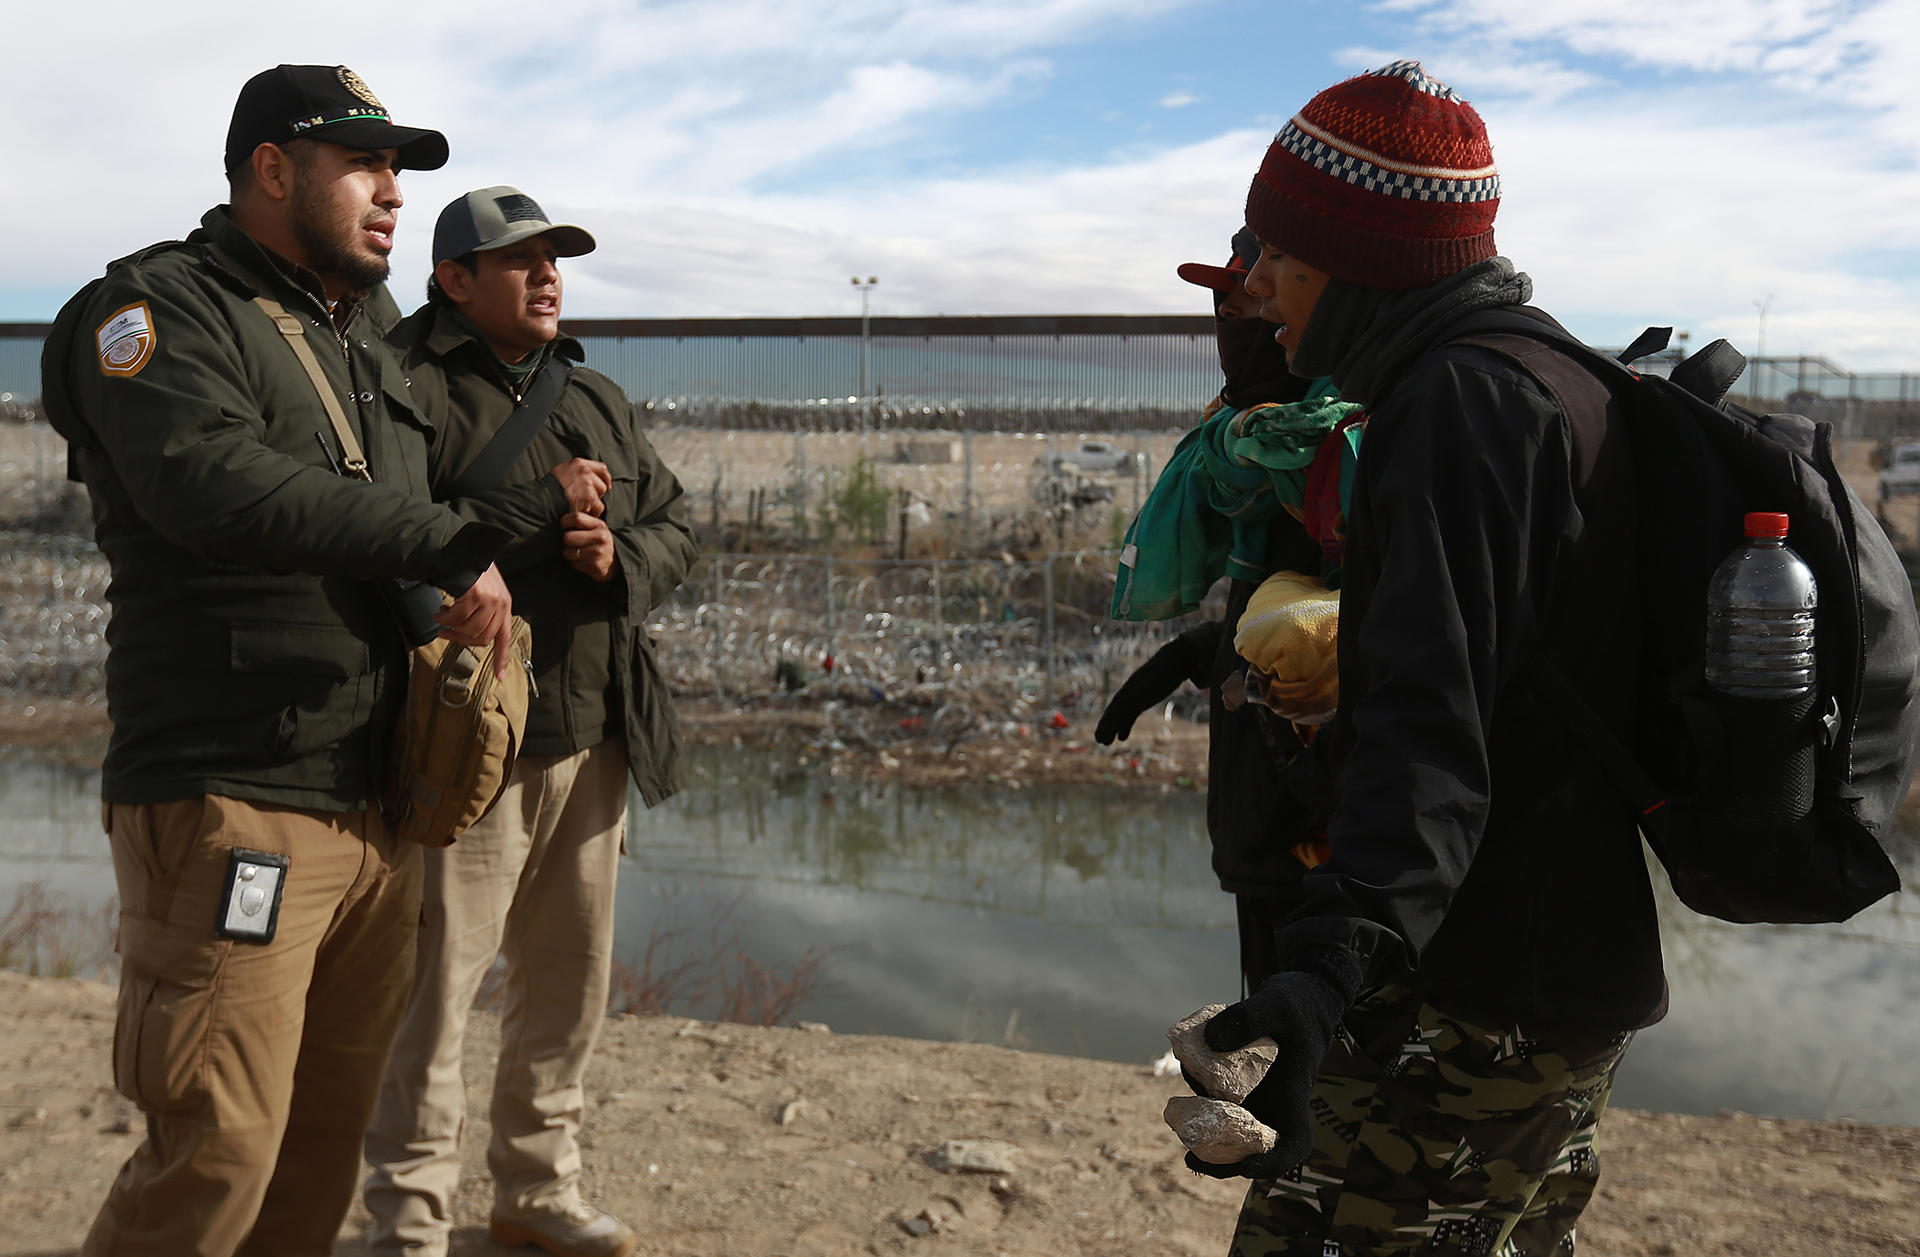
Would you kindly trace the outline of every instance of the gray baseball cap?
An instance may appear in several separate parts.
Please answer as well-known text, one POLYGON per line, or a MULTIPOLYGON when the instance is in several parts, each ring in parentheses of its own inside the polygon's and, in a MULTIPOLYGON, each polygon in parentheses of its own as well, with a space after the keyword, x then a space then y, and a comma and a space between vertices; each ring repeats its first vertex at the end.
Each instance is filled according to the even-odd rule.
POLYGON ((536 201, 513 187, 502 185, 472 191, 445 206, 435 225, 432 251, 434 264, 473 252, 498 249, 535 236, 548 235, 558 255, 565 257, 581 256, 596 249, 595 239, 581 227, 552 223, 536 201))

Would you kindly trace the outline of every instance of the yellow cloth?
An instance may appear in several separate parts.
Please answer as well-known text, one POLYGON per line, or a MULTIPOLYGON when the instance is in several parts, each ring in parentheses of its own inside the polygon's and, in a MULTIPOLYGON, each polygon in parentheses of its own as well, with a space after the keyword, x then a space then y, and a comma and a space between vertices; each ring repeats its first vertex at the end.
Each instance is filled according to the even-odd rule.
POLYGON ((1248 695, 1289 719, 1308 726, 1321 724, 1331 717, 1338 700, 1337 637, 1340 593, 1326 589, 1318 578, 1283 570, 1269 576, 1254 592, 1235 629, 1234 650, 1252 666, 1248 695))

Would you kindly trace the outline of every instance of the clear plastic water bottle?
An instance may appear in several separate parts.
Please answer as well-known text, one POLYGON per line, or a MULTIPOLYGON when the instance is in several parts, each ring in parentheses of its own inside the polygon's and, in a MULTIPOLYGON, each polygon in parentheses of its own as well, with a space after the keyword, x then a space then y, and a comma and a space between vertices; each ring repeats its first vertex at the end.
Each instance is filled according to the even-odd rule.
POLYGON ((1790 521, 1785 513, 1755 512, 1745 515, 1746 545, 1730 554, 1713 573, 1708 592, 1705 667, 1706 682, 1719 692, 1736 698, 1772 700, 1811 698, 1815 679, 1814 624, 1818 590, 1812 570, 1796 552, 1784 544, 1790 521))

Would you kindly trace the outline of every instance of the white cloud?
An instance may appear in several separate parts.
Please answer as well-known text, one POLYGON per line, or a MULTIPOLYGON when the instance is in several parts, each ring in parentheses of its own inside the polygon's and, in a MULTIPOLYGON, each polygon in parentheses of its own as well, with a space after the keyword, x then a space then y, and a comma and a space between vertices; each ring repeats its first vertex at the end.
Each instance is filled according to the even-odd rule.
POLYGON ((9 69, 13 99, 36 102, 33 124, 0 132, 0 159, 26 188, 0 204, 6 286, 18 291, 75 287, 108 259, 185 228, 224 194, 217 158, 236 84, 283 58, 352 64, 404 121, 443 127, 453 140, 454 164, 441 172, 409 172, 395 272, 403 305, 419 292, 433 213, 465 188, 510 182, 598 235, 602 250, 569 264, 569 312, 580 316, 857 313, 847 275, 877 274, 876 313, 1201 311, 1205 302, 1172 275, 1176 262, 1220 257, 1273 127, 1328 81, 1400 57, 1414 57, 1467 94, 1487 118, 1507 186, 1498 226, 1501 246, 1537 278, 1543 302, 1592 338, 1619 341, 1645 323, 1670 322, 1751 345, 1755 298, 1773 291, 1768 352, 1820 351, 1852 368, 1913 367, 1920 338, 1920 94, 1909 89, 1920 41, 1911 1, 1656 4, 1634 0, 1396 0, 1325 49, 1302 48, 1256 88, 1241 75, 1143 97, 1102 131, 1128 144, 1041 163, 1014 144, 999 162, 947 160, 983 107, 1021 105, 1035 133, 1053 128, 1054 80, 1079 50, 1127 22, 1211 5, 1211 0, 747 0, 731 3, 583 0, 539 15, 504 0, 441 0, 389 8, 363 32, 289 8, 202 0, 165 10, 112 0, 93 6, 34 6, 15 21, 19 45, 41 51, 9 69), (1156 102, 1189 128, 1181 142, 1144 143, 1133 126, 1156 102))
POLYGON ((1559 44, 1577 54, 1702 71, 1755 70, 1770 49, 1828 37, 1856 5, 1836 0, 1689 0, 1684 5, 1665 0, 1392 0, 1380 8, 1422 18, 1425 31, 1461 34, 1515 44, 1539 42, 1559 44))
POLYGON ((291 7, 213 0, 157 8, 130 0, 35 8, 15 16, 18 44, 40 50, 9 71, 9 91, 15 100, 41 102, 34 124, 0 133, 0 161, 9 171, 32 171, 36 193, 0 202, 0 238, 42 242, 8 261, 6 284, 25 290, 77 283, 107 259, 188 228, 206 206, 225 199, 218 158, 236 86, 261 67, 288 60, 352 64, 401 120, 449 132, 455 159, 447 172, 409 174, 398 261, 407 262, 422 217, 466 187, 511 183, 604 206, 737 200, 775 171, 831 171, 835 157, 951 126, 954 119, 1045 81, 1045 50, 1198 0, 737 0, 733 2, 584 0, 530 18, 526 7, 503 0, 449 0, 390 7, 363 25, 331 21, 318 36, 311 13, 291 7))
POLYGON ((1605 85, 1608 80, 1593 71, 1573 68, 1551 60, 1510 60, 1492 61, 1479 52, 1456 48, 1416 53, 1410 50, 1390 51, 1364 47, 1340 49, 1335 55, 1339 62, 1351 66, 1356 73, 1401 60, 1418 60, 1430 74, 1452 85, 1469 85, 1471 96, 1492 95, 1519 97, 1543 103, 1555 103, 1573 94, 1605 85))
POLYGON ((1920 15, 1912 0, 1689 0, 1683 5, 1664 0, 1389 0, 1378 8, 1411 16, 1419 39, 1447 47, 1446 60, 1474 90, 1501 89, 1510 76, 1501 65, 1538 47, 1678 75, 1746 76, 1788 97, 1851 107, 1868 112, 1881 138, 1912 157, 1920 156, 1920 99, 1909 88, 1910 71, 1920 56, 1920 15))
POLYGON ((1903 208, 1920 201, 1920 171, 1863 180, 1875 156, 1875 144, 1812 119, 1755 126, 1733 119, 1697 119, 1657 99, 1632 108, 1542 111, 1528 105, 1482 105, 1503 174, 1503 198, 1496 230, 1501 248, 1541 282, 1541 301, 1597 338, 1623 343, 1641 324, 1674 323, 1692 330, 1696 344, 1723 335, 1750 352, 1758 333, 1752 301, 1773 292, 1766 346, 1768 353, 1823 353, 1859 370, 1872 363, 1912 367, 1915 336, 1920 333, 1920 290, 1856 266, 1856 257, 1875 250, 1920 251, 1920 227, 1903 208), (1792 168, 1791 184, 1769 175, 1792 168))
POLYGON ((848 195, 790 195, 702 205, 664 201, 626 209, 594 208, 590 220, 603 248, 572 264, 569 311, 582 314, 698 315, 711 313, 781 315, 858 312, 847 275, 878 275, 874 313, 1204 312, 1206 300, 1172 273, 1178 262, 1224 255, 1249 178, 1269 138, 1263 131, 1237 133, 1108 165, 1061 170, 1032 170, 859 189, 848 195))

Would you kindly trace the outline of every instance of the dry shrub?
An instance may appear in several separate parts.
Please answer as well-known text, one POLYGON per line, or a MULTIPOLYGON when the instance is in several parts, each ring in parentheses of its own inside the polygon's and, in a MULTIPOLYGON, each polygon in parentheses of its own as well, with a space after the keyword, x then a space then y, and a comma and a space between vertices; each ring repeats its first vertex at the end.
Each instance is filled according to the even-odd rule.
POLYGON ((711 995, 714 982, 703 957, 677 958, 686 945, 689 933, 669 923, 656 923, 652 928, 635 964, 629 964, 616 955, 612 962, 608 1013, 650 1017, 668 1012, 670 1003, 685 1007, 711 995))
POLYGON ((12 906, 0 920, 0 968, 36 976, 69 978, 103 973, 113 952, 118 911, 117 900, 111 899, 92 910, 80 909, 69 897, 51 892, 43 881, 31 881, 18 889, 12 906))
POLYGON ((671 888, 663 895, 664 911, 652 928, 635 965, 614 958, 609 1013, 641 1016, 680 1013, 745 1024, 771 1026, 790 1019, 815 984, 827 958, 827 948, 810 947, 794 961, 764 963, 744 951, 744 927, 737 918, 745 897, 738 895, 722 904, 714 913, 703 936, 678 924, 676 895, 671 888))
MULTIPOLYGON (((669 884, 662 895, 663 908, 631 963, 616 954, 611 963, 608 1015, 658 1016, 673 1013, 768 1027, 789 1020, 812 989, 827 958, 827 949, 812 946, 795 961, 764 963, 744 951, 744 927, 738 919, 744 896, 736 896, 720 905, 703 929, 680 925, 677 888, 669 884)), ((506 998, 506 965, 498 958, 481 980, 473 1005, 476 1009, 498 1009, 506 998)))

